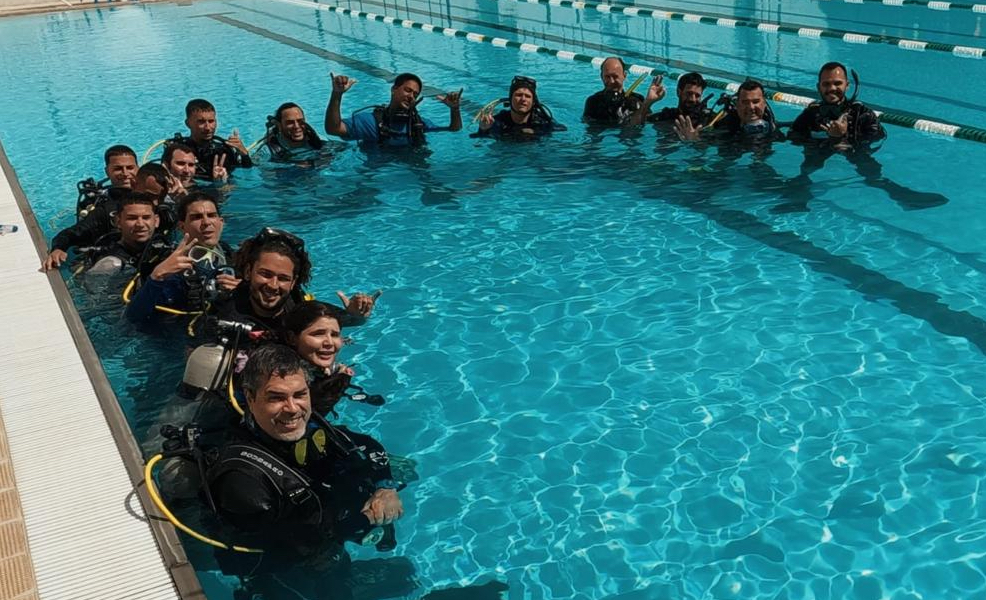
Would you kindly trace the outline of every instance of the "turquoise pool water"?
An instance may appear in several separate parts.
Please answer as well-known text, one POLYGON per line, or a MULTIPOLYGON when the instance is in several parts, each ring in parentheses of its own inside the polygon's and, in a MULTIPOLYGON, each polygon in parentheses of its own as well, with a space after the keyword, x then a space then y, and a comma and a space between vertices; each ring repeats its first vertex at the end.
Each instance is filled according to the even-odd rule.
MULTIPOLYGON (((230 242, 275 223, 305 237, 316 261, 312 292, 331 299, 335 290, 385 289, 378 311, 345 351, 365 387, 390 399, 382 409, 347 405, 342 420, 377 435, 393 452, 415 458, 421 478, 407 490, 397 552, 414 563, 417 598, 430 590, 500 580, 511 599, 816 598, 976 598, 986 594, 986 505, 979 490, 986 471, 986 331, 983 180, 984 145, 894 128, 878 155, 887 177, 906 187, 947 196, 946 205, 915 211, 866 183, 838 157, 813 176, 807 212, 782 212, 803 154, 796 148, 778 144, 762 169, 748 156, 732 162, 712 151, 660 142, 657 132, 591 134, 578 121, 584 98, 600 86, 594 67, 283 3, 237 0, 131 6, 0 20, 0 80, 9 100, 0 105, 0 138, 48 234, 70 223, 75 180, 100 172, 102 149, 118 141, 142 150, 181 129, 182 108, 190 97, 209 97, 219 108, 220 134, 237 127, 249 141, 262 135, 264 116, 286 99, 301 103, 313 123, 320 123, 332 70, 361 80, 345 98, 345 111, 377 102, 387 94, 386 74, 413 69, 435 88, 459 89, 474 108, 502 95, 515 72, 537 77, 542 98, 570 130, 538 144, 499 145, 457 134, 433 134, 427 155, 371 157, 350 145, 321 170, 260 168, 240 174, 224 208, 230 242)), ((721 79, 750 74, 792 90, 811 90, 819 62, 847 60, 863 77, 862 99, 887 108, 986 127, 984 62, 934 53, 510 2, 346 3, 358 9, 588 54, 618 50, 636 64, 694 66, 721 79)), ((649 7, 983 47, 978 13, 873 4, 653 2, 649 7)), ((120 323, 116 299, 86 295, 84 282, 70 281, 134 433, 143 438, 182 371, 174 340, 142 338, 120 323)), ((212 598, 229 598, 229 591, 203 571, 212 598)), ((444 120, 445 107, 426 99, 423 114, 444 120)), ((781 120, 792 120, 798 109, 774 104, 781 120)))

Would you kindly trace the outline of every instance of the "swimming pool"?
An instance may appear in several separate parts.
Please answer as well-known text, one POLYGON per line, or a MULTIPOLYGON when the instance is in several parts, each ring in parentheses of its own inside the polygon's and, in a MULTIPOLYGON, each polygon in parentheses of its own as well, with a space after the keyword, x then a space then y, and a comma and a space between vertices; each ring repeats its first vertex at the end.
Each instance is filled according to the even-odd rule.
MULTIPOLYGON (((420 596, 429 590, 498 579, 509 585, 508 598, 972 598, 986 591, 986 508, 978 489, 985 473, 986 308, 980 299, 986 273, 981 165, 985 146, 894 127, 878 155, 887 177, 906 187, 948 196, 947 205, 917 210, 869 186, 840 158, 814 175, 808 212, 780 212, 803 154, 782 144, 767 158, 773 173, 693 147, 659 144, 656 131, 590 133, 577 123, 585 97, 600 87, 593 66, 399 26, 401 18, 588 55, 622 54, 630 62, 740 81, 748 73, 790 93, 809 94, 820 62, 846 60, 862 77, 861 99, 880 107, 985 128, 983 60, 897 47, 502 0, 343 3, 347 7, 397 18, 393 25, 286 2, 233 1, 129 6, 0 20, 0 81, 16 100, 0 106, 0 138, 48 234, 69 223, 77 179, 100 172, 104 147, 122 141, 139 151, 180 129, 184 102, 200 95, 217 104, 222 135, 237 127, 249 141, 262 135, 264 116, 285 100, 297 101, 317 125, 327 97, 329 70, 361 80, 344 98, 344 113, 384 99, 388 75, 412 69, 438 89, 466 88, 467 113, 504 93, 512 74, 536 76, 540 95, 569 130, 537 144, 500 145, 455 134, 434 134, 424 156, 368 156, 351 145, 319 170, 261 168, 240 174, 225 208, 227 240, 236 241, 274 223, 305 237, 316 261, 312 292, 329 300, 337 289, 384 289, 378 310, 345 352, 366 388, 389 398, 383 409, 347 405, 341 418, 380 437, 392 451, 415 458, 421 478, 407 490, 396 554, 411 557, 420 596)), ((729 3, 648 1, 662 10, 981 47, 977 12, 834 2, 729 3)), ((117 320, 119 305, 88 300, 76 284, 77 300, 135 432, 143 437, 182 369, 169 341, 136 336, 117 320)), ((443 121, 445 107, 426 99, 422 113, 443 121)), ((798 108, 774 104, 781 120, 793 120, 798 108)), ((230 595, 214 584, 209 598, 230 595)))

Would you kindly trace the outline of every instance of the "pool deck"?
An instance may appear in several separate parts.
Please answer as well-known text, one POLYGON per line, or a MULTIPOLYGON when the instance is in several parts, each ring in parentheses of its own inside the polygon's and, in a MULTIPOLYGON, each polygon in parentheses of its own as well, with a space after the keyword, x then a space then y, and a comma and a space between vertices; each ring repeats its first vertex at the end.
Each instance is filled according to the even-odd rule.
POLYGON ((0 289, 0 329, 5 343, 0 348, 0 508, 0 598, 7 600, 51 600, 198 599, 205 597, 171 525, 157 517, 149 519, 144 514, 149 503, 142 482, 142 457, 59 272, 40 274, 40 260, 47 243, 0 144, 0 225, 16 225, 19 231, 0 236, 0 276, 5 284, 0 289))

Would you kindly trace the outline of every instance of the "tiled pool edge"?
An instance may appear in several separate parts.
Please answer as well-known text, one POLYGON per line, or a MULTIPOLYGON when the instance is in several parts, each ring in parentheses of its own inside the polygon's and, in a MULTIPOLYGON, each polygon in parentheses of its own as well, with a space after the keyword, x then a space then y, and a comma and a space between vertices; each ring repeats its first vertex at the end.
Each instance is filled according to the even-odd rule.
POLYGON ((10 457, 2 411, 0 411, 0 597, 11 600, 38 600, 37 585, 32 562, 27 542, 27 535, 10 457))
POLYGON ((20 231, 0 237, 0 271, 6 283, 0 290, 4 311, 0 312, 0 327, 8 341, 0 351, 0 409, 4 414, 14 476, 16 480, 41 600, 52 598, 126 598, 130 597, 199 599, 206 598, 173 528, 161 519, 143 520, 144 508, 150 505, 142 483, 142 456, 60 274, 43 275, 37 271, 47 243, 0 142, 0 224, 18 224, 20 231), (132 502, 135 485, 140 503, 132 502))

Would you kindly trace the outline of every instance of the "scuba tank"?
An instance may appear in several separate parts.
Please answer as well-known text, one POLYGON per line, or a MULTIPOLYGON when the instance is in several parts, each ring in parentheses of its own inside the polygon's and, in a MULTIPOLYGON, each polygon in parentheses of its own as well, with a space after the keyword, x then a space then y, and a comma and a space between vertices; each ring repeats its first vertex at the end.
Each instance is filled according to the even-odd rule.
POLYGON ((239 341, 244 334, 249 334, 252 330, 252 325, 233 321, 217 320, 217 326, 219 337, 218 342, 201 345, 194 349, 187 359, 186 366, 179 389, 179 394, 186 397, 192 397, 203 391, 223 392, 232 377, 239 341))
POLYGON ((108 186, 105 185, 109 181, 108 177, 98 181, 91 177, 80 181, 77 184, 78 195, 76 209, 76 216, 77 222, 83 219, 97 206, 108 199, 108 186))

